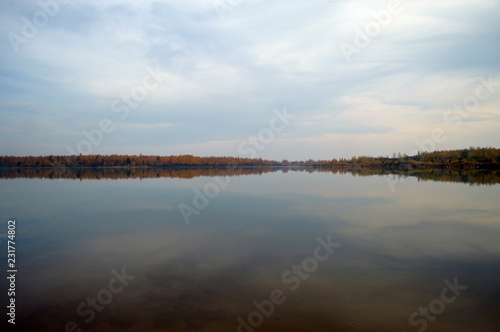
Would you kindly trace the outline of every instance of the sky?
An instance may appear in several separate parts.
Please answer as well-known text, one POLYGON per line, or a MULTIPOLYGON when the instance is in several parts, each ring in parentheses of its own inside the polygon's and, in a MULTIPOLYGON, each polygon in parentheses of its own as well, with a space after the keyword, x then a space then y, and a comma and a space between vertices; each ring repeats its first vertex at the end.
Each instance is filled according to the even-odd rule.
POLYGON ((165 0, 159 1, 107 0, 41 0, 33 1, 1 0, 0 8, 0 155, 134 154, 256 157, 278 160, 330 159, 364 155, 384 156, 399 152, 411 155, 417 152, 484 146, 500 147, 500 0, 306 0, 165 0))

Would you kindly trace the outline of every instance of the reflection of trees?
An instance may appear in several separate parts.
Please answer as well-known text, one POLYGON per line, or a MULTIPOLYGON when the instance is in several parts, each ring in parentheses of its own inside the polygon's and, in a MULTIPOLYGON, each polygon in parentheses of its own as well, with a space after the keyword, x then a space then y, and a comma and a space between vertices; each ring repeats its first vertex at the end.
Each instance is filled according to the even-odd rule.
POLYGON ((173 178, 188 179, 205 176, 207 177, 220 176, 230 176, 259 175, 267 173, 280 171, 285 173, 291 171, 313 172, 318 170, 311 168, 289 167, 285 168, 269 167, 226 168, 155 168, 133 167, 131 168, 0 168, 0 178, 33 178, 87 180, 114 179, 173 178))
POLYGON ((23 178, 65 179, 82 180, 119 179, 166 178, 192 179, 198 177, 260 175, 273 172, 280 172, 284 173, 291 172, 319 172, 337 174, 350 174, 354 176, 383 176, 387 175, 414 176, 423 181, 458 182, 479 185, 491 185, 500 183, 500 171, 474 170, 432 169, 404 170, 385 170, 368 168, 352 169, 334 169, 307 167, 265 167, 227 168, 155 168, 134 167, 130 168, 0 168, 0 178, 6 179, 23 178))
MULTIPOLYGON (((429 181, 448 182, 465 183, 473 185, 492 185, 500 183, 500 171, 476 170, 465 170, 443 169, 434 168, 436 169, 400 170, 402 171, 394 170, 360 169, 348 171, 355 176, 394 175, 399 175, 405 177, 412 176, 417 177, 419 181, 429 181)), ((332 173, 339 173, 335 169, 332 173)), ((342 173, 346 173, 346 171, 342 171, 342 173)))
POLYGON ((473 185, 491 185, 500 183, 500 171, 465 171, 443 170, 422 170, 412 172, 408 175, 414 176, 418 176, 419 180, 428 181, 453 182, 458 182, 467 183, 473 185))

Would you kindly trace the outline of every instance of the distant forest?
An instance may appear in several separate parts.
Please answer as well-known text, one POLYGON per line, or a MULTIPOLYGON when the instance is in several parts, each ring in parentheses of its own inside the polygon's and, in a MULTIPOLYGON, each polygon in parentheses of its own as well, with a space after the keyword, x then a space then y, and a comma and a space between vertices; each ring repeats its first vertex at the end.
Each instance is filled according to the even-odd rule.
POLYGON ((199 157, 191 155, 164 156, 140 155, 79 155, 59 156, 55 155, 43 156, 0 156, 0 167, 7 168, 60 168, 64 167, 75 168, 128 167, 183 168, 194 168, 201 167, 212 168, 235 167, 275 167, 298 166, 332 168, 353 168, 405 169, 439 168, 474 169, 500 169, 500 149, 488 147, 488 148, 472 147, 467 149, 426 152, 419 152, 414 156, 398 153, 394 153, 392 157, 374 157, 362 156, 345 159, 293 161, 284 160, 280 161, 233 157, 199 157))

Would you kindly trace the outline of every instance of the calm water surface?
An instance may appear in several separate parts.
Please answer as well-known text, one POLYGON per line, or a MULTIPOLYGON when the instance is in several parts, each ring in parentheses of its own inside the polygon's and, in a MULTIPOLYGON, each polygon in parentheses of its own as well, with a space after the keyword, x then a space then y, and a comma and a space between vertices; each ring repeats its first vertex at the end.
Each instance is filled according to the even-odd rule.
MULTIPOLYGON (((7 220, 14 217, 17 222, 17 308, 16 329, 28 331, 64 331, 68 323, 84 331, 429 331, 500 331, 500 186, 424 181, 411 177, 396 185, 394 192, 389 189, 386 176, 353 176, 348 174, 279 172, 232 177, 199 177, 191 179, 162 178, 117 180, 0 179, 1 233, 5 233, 7 220), (208 203, 198 198, 198 208, 187 225, 179 210, 179 204, 193 207, 194 187, 203 192, 208 183, 210 189, 208 203), (217 194, 213 191, 216 180, 227 185, 217 194), (95 308, 87 301, 97 297, 95 308), (114 282, 124 272, 125 280, 114 282), (331 247, 320 242, 335 243, 331 247)), ((6 269, 6 239, 2 237, 2 275, 6 269)), ((2 295, 7 288, 6 279, 1 278, 2 295)), ((3 313, 2 330, 10 330, 3 313)))

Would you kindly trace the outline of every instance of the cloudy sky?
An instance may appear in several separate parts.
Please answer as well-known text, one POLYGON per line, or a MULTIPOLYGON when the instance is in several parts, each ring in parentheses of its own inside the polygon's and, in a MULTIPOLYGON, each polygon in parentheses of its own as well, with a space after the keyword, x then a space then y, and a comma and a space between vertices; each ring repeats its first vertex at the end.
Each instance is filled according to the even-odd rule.
POLYGON ((68 154, 72 152, 111 154, 179 154, 249 156, 277 159, 326 159, 359 155, 390 155, 394 152, 410 153, 420 150, 459 148, 474 146, 500 146, 500 0, 404 0, 398 1, 358 0, 173 0, 147 1, 125 0, 47 0, 33 1, 1 0, 0 8, 0 155, 68 154), (290 114, 283 123, 275 114, 290 114))

